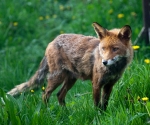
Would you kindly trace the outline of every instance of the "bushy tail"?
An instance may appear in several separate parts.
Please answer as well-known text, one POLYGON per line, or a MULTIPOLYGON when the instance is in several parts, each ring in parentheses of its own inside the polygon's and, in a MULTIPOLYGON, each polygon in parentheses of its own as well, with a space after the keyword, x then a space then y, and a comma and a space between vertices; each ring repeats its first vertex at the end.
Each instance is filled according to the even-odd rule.
POLYGON ((48 68, 49 70, 46 57, 44 57, 41 62, 39 68, 36 72, 30 79, 30 80, 19 85, 15 86, 15 88, 14 88, 8 92, 6 93, 13 96, 16 96, 23 92, 26 92, 32 89, 37 88, 43 84, 41 83, 43 83, 46 76, 48 72, 48 68))

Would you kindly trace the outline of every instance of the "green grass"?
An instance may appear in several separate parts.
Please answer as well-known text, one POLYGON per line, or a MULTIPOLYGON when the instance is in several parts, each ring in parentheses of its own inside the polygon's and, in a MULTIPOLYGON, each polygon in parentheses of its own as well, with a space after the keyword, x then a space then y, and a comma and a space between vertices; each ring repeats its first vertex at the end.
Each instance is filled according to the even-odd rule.
POLYGON ((28 80, 36 70, 44 54, 45 49, 48 43, 54 39, 58 35, 62 33, 75 33, 79 34, 92 35, 96 36, 92 26, 91 27, 92 22, 99 22, 104 27, 109 29, 114 28, 121 27, 127 24, 131 26, 133 31, 132 40, 135 40, 142 27, 142 5, 141 1, 133 0, 111 0, 107 1, 103 0, 81 0, 31 0, 33 1, 25 0, 1 0, 0 5, 0 89, 0 123, 3 125, 60 125, 132 125, 146 125, 150 118, 148 111, 150 111, 150 104, 149 100, 145 105, 142 101, 137 101, 137 97, 150 97, 150 64, 143 63, 145 58, 150 58, 150 47, 144 45, 144 40, 137 44, 141 47, 134 52, 135 55, 132 63, 121 78, 114 87, 109 102, 106 112, 101 113, 94 107, 92 97, 92 87, 90 81, 82 81, 78 80, 74 87, 68 92, 66 99, 66 107, 59 106, 57 101, 56 94, 58 89, 53 93, 46 108, 41 99, 42 89, 34 93, 28 93, 20 95, 17 99, 5 94, 8 91, 16 85, 28 80), (123 18, 118 18, 118 14, 122 14, 123 18))

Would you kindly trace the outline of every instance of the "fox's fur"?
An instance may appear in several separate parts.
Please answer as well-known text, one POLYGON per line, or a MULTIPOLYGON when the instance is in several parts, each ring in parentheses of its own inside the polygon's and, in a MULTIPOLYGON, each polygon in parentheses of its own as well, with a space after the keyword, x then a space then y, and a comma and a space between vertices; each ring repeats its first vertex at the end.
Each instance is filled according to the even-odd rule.
POLYGON ((131 30, 130 26, 126 25, 120 29, 116 29, 110 30, 105 29, 97 23, 93 23, 93 26, 99 38, 96 38, 91 36, 87 36, 74 34, 64 34, 60 35, 53 40, 47 47, 44 57, 40 64, 39 68, 30 80, 26 82, 16 86, 16 87, 7 93, 11 95, 15 96, 22 92, 25 92, 31 89, 41 86, 46 76, 47 76, 48 85, 43 95, 43 99, 46 104, 51 94, 59 85, 63 83, 63 85, 57 95, 59 103, 62 105, 65 105, 65 97, 67 93, 72 87, 75 83, 78 78, 85 80, 89 79, 92 81, 93 91, 93 96, 95 105, 105 110, 107 106, 109 97, 113 87, 115 83, 119 80, 123 73, 127 65, 131 62, 133 55, 132 47, 130 37, 131 39, 131 30))

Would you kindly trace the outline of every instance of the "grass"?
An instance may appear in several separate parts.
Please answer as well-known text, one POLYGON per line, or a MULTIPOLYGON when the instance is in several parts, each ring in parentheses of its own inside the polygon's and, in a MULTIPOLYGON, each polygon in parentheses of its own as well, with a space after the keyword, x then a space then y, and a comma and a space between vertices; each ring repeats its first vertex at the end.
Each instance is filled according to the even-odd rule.
POLYGON ((17 99, 5 94, 8 91, 16 85, 29 79, 36 70, 44 54, 45 49, 48 43, 61 33, 75 33, 96 36, 91 24, 96 21, 100 23, 103 27, 110 29, 116 27, 121 27, 126 24, 131 25, 133 33, 132 38, 133 42, 135 40, 142 27, 142 10, 141 1, 133 0, 111 0, 107 1, 103 0, 99 1, 100 0, 91 1, 93 0, 71 0, 73 1, 65 0, 20 0, 16 2, 15 0, 1 0, 0 9, 0 85, 0 123, 5 125, 9 124, 16 125, 62 125, 109 125, 144 125, 148 124, 150 118, 149 114, 150 108, 150 101, 144 102, 141 97, 150 97, 150 64, 144 62, 144 59, 149 59, 150 57, 149 50, 150 52, 150 47, 144 45, 144 40, 137 44, 141 47, 134 52, 134 59, 132 63, 121 78, 114 87, 109 102, 106 112, 101 113, 93 106, 91 81, 82 81, 78 80, 75 86, 69 92, 66 98, 67 105, 66 108, 59 106, 56 97, 57 90, 53 93, 47 108, 43 103, 41 98, 42 90, 33 93, 21 94, 17 99), (141 99, 137 100, 138 95, 141 99))

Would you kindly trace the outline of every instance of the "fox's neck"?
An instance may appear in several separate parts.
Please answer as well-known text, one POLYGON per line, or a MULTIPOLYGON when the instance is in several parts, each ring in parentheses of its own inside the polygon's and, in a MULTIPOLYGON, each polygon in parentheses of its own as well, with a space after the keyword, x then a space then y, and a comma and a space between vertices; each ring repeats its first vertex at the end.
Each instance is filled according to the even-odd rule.
POLYGON ((122 57, 121 59, 114 64, 108 67, 107 68, 109 72, 115 74, 123 72, 126 67, 128 63, 127 61, 127 57, 122 57))

